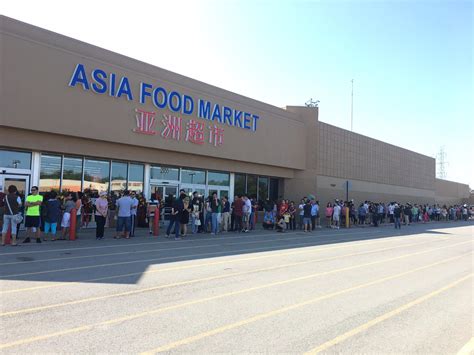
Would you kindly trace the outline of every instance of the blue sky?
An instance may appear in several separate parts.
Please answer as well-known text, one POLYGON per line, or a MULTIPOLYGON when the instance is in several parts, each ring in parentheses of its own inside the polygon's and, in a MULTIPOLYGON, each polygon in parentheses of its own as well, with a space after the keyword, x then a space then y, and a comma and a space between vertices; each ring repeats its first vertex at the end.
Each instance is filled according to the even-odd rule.
POLYGON ((350 130, 350 79, 354 79, 354 131, 390 143, 434 157, 443 145, 447 154, 447 179, 474 185, 473 136, 474 129, 473 94, 473 1, 275 1, 126 1, 102 2, 85 0, 78 8, 59 1, 17 1, 2 5, 4 14, 129 56, 276 106, 302 105, 310 98, 320 100, 320 120, 350 130))

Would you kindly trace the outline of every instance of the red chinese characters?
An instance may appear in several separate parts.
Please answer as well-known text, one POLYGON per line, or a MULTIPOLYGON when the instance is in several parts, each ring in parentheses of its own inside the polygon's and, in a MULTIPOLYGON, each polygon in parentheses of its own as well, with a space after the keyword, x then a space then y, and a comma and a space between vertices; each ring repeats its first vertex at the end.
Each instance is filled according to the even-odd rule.
POLYGON ((151 135, 155 135, 158 133, 154 130, 155 118, 155 112, 150 112, 138 109, 135 109, 136 115, 135 117, 136 119, 137 128, 133 129, 134 132, 142 134, 151 135))
POLYGON ((204 144, 204 124, 191 119, 187 124, 186 126, 187 128, 185 140, 195 144, 199 144, 200 145, 204 144))
MULTIPOLYGON (((205 123, 194 119, 187 121, 180 117, 164 114, 161 122, 163 126, 160 136, 165 139, 172 139, 178 141, 183 140, 198 145, 203 145, 207 142, 215 147, 219 147, 223 145, 224 141, 224 129, 215 124, 211 125, 206 128, 205 123)), ((138 109, 135 109, 136 115, 136 120, 137 128, 132 130, 136 133, 151 135, 157 135, 158 133, 153 129, 156 122, 155 116, 156 116, 155 112, 151 112, 138 109)))
POLYGON ((224 129, 217 126, 218 125, 214 125, 209 127, 210 132, 209 137, 209 143, 214 145, 215 147, 223 145, 224 139, 224 129))
POLYGON ((162 123, 164 126, 162 133, 161 131, 161 136, 166 139, 172 138, 171 139, 179 140, 181 139, 182 129, 182 119, 183 118, 174 116, 168 115, 163 115, 164 119, 163 118, 162 123))

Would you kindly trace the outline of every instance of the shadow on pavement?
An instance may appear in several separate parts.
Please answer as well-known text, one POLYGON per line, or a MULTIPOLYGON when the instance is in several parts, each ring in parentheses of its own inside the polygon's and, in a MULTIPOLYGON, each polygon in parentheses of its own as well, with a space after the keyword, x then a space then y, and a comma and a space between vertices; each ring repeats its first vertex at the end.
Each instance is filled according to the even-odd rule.
MULTIPOLYGON (((381 239, 395 236, 400 237, 424 234, 433 235, 454 235, 454 228, 473 226, 473 221, 463 222, 433 223, 402 226, 402 230, 395 230, 392 225, 377 227, 359 227, 338 230, 322 228, 307 234, 301 231, 282 233, 271 231, 258 230, 247 234, 231 233, 223 233, 217 236, 206 234, 193 235, 179 241, 166 239, 161 236, 157 238, 150 237, 145 230, 138 230, 136 237, 129 240, 114 240, 110 237, 101 241, 95 241, 94 231, 83 231, 76 242, 54 242, 24 245, 17 247, 5 247, 0 250, 0 280, 17 281, 106 283, 123 284, 136 284, 142 276, 144 272, 159 265, 164 265, 169 263, 200 260, 221 257, 250 255, 256 253, 289 250, 300 248, 329 245, 351 242, 381 239)), ((163 266, 168 268, 176 265, 163 266)), ((164 272, 179 272, 171 270, 164 272)))

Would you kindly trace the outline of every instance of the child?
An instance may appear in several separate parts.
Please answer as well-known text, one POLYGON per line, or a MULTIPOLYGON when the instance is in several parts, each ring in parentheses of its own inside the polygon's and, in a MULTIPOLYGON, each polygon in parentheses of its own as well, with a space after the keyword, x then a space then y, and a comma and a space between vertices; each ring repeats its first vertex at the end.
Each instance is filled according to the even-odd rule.
POLYGON ((277 232, 285 232, 286 228, 286 224, 285 219, 283 216, 280 216, 276 225, 276 228, 277 232))

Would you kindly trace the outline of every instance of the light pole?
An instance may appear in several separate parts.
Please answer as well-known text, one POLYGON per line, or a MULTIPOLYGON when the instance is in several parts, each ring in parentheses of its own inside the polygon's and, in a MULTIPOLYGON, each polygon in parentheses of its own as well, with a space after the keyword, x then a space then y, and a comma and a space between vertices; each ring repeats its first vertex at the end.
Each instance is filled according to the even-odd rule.
POLYGON ((353 131, 353 93, 354 79, 351 79, 351 131, 353 131))

